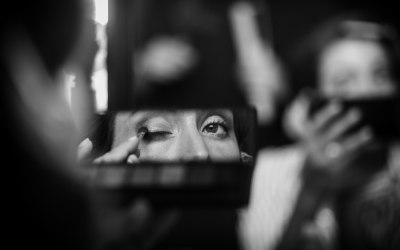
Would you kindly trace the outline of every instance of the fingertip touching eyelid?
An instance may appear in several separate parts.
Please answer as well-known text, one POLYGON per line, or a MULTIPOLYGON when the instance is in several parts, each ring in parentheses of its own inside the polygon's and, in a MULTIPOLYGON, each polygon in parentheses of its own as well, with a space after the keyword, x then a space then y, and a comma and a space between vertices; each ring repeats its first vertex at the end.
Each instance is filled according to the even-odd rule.
POLYGON ((149 131, 147 132, 162 131, 172 131, 171 125, 170 122, 169 122, 163 118, 158 116, 159 117, 151 117, 143 119, 138 122, 137 123, 135 127, 135 128, 137 132, 140 128, 144 127, 149 131))
POLYGON ((144 138, 144 140, 149 142, 159 140, 163 140, 168 138, 172 133, 167 131, 154 131, 152 132, 150 131, 146 133, 143 138, 144 138))

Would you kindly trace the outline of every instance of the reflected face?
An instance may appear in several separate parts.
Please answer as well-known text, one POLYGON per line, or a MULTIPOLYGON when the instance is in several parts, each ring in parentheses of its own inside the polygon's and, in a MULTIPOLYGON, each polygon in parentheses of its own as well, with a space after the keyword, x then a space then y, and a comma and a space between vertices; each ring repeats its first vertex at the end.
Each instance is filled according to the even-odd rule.
POLYGON ((319 78, 321 92, 325 95, 331 97, 339 97, 351 99, 352 98, 376 96, 384 96, 393 94, 395 91, 395 85, 394 80, 390 72, 389 63, 385 52, 381 46, 371 41, 345 39, 338 41, 329 46, 322 54, 320 59, 319 78))
POLYGON ((139 160, 169 160, 173 161, 208 160, 218 161, 235 160, 240 160, 240 152, 236 136, 234 130, 234 124, 233 113, 229 110, 181 110, 177 111, 169 110, 152 110, 148 111, 140 111, 133 114, 126 120, 126 124, 130 129, 132 134, 136 135, 141 131, 146 131, 140 142, 138 150, 139 160))

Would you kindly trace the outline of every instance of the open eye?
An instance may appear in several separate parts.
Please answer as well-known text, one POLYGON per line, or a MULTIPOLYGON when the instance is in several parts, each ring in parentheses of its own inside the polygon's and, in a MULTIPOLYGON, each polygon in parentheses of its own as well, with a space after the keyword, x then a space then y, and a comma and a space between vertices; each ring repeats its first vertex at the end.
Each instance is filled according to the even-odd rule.
POLYGON ((224 119, 218 116, 212 116, 205 120, 203 127, 202 125, 201 132, 205 135, 215 137, 219 139, 227 138, 229 130, 227 125, 224 119))

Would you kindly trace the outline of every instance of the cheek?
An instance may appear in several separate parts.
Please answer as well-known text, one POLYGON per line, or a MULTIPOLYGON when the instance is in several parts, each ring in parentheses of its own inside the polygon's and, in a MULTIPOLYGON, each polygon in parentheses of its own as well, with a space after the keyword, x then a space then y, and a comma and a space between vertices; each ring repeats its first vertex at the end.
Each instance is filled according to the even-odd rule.
POLYGON ((231 139, 225 140, 217 140, 209 139, 205 141, 210 155, 211 160, 215 160, 232 161, 240 160, 240 151, 236 141, 231 139))
POLYGON ((395 81, 388 77, 383 78, 375 77, 371 82, 371 83, 366 91, 366 93, 374 96, 388 96, 394 94, 396 91, 396 86, 395 81))
POLYGON ((140 151, 140 155, 139 159, 142 160, 149 160, 162 161, 167 160, 171 158, 171 155, 175 155, 170 151, 172 151, 174 147, 172 147, 173 143, 172 139, 169 140, 150 143, 145 144, 145 143, 139 146, 140 151))

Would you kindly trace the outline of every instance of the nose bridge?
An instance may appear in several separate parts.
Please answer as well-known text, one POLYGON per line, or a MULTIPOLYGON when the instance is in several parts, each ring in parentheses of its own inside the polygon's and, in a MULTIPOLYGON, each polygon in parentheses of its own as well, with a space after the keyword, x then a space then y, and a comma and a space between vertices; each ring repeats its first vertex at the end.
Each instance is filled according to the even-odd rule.
POLYGON ((187 123, 187 124, 182 131, 179 146, 179 151, 180 159, 189 161, 192 160, 209 160, 209 154, 207 146, 205 143, 201 134, 198 130, 196 124, 191 123, 187 123))

